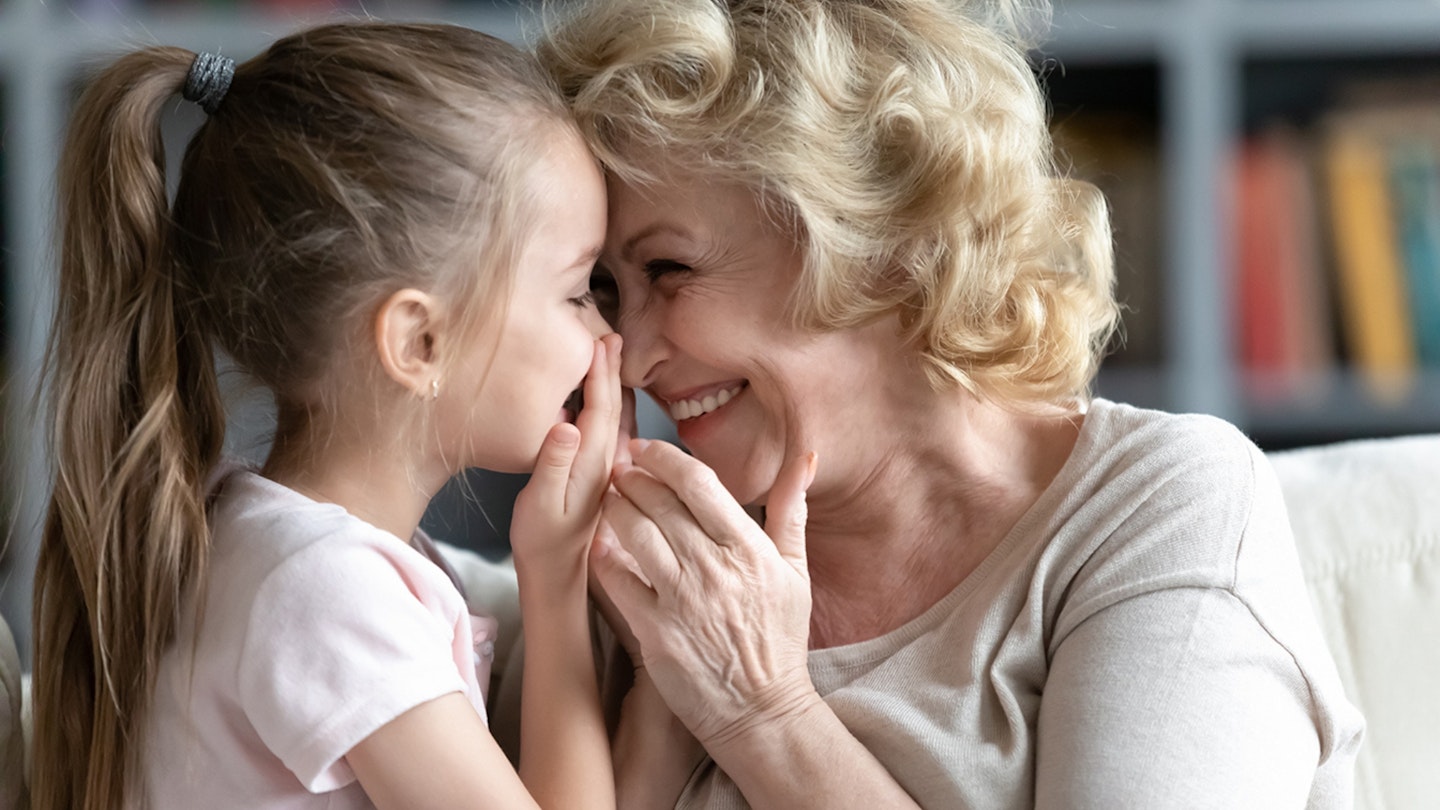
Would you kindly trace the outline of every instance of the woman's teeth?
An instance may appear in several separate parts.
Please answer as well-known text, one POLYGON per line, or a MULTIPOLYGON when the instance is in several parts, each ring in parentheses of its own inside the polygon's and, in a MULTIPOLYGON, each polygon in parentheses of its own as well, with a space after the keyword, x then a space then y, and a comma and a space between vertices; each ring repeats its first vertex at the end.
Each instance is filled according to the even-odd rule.
POLYGON ((707 396, 701 399, 680 400, 670 403, 669 408, 672 418, 678 421, 694 418, 711 412, 725 404, 743 389, 743 385, 728 389, 723 389, 716 394, 707 396))

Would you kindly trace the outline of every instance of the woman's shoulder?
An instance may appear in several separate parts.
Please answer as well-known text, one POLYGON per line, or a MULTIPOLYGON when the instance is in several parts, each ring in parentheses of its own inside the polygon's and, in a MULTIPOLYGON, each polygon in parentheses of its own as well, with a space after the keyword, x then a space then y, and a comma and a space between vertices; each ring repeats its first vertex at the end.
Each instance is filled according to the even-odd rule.
POLYGON ((1133 505, 1136 509, 1172 510, 1185 503, 1208 504, 1214 519, 1241 518, 1255 503, 1258 479, 1269 473, 1268 461, 1253 441, 1234 425, 1213 415, 1171 413, 1097 399, 1090 408, 1072 459, 1074 480, 1069 487, 1101 500, 1133 505))
POLYGON ((1276 488, 1267 485, 1270 475, 1264 455, 1240 430, 1220 419, 1206 415, 1172 414, 1097 399, 1089 409, 1052 522, 1045 556, 1082 581, 1127 582, 1126 588, 1152 586, 1231 587, 1241 545, 1258 525, 1283 527, 1284 504, 1276 488))
POLYGON ((1251 440, 1233 424, 1214 416, 1194 413, 1174 413, 1144 408, 1097 398, 1090 404, 1078 448, 1089 452, 1091 465, 1108 468, 1116 466, 1149 468, 1153 470, 1239 472, 1252 466, 1259 451, 1251 440))
POLYGON ((1271 559, 1293 545, 1281 495, 1265 456, 1240 430, 1220 419, 1202 415, 1176 415, 1097 399, 1089 411, 1071 465, 1073 469, 1057 500, 1037 572, 1068 597, 1071 608, 1090 602, 1092 608, 1152 590, 1174 588, 1211 588, 1234 591, 1247 560, 1271 559))

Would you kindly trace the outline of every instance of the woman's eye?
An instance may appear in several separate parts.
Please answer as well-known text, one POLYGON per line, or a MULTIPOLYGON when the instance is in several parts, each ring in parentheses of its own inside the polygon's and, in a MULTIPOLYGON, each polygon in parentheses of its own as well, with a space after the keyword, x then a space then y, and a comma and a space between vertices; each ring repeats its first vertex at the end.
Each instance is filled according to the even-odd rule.
POLYGON ((589 294, 600 315, 614 328, 618 316, 619 302, 618 286, 613 276, 609 271, 597 266, 590 276, 589 285, 589 294))
POLYGON ((647 262, 643 269, 648 280, 653 283, 660 278, 671 274, 689 272, 692 268, 682 263, 666 259, 658 259, 647 262))

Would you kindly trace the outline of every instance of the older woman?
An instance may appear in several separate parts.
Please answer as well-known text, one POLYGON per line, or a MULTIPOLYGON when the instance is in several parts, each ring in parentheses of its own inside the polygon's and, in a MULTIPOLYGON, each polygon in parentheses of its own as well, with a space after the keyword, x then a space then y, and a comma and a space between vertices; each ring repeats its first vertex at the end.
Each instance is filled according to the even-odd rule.
POLYGON ((691 456, 660 441, 632 445, 633 464, 618 473, 592 563, 599 581, 629 626, 637 671, 616 743, 630 805, 697 807, 1345 807, 1362 720, 1346 699, 1309 609, 1281 498, 1262 454, 1234 428, 1210 417, 1166 415, 1089 397, 1088 389, 1116 320, 1107 219, 1094 190, 1055 176, 1040 90, 1017 39, 1004 33, 1017 12, 934 0, 590 0, 546 32, 539 48, 609 174, 610 224, 602 263, 617 283, 624 379, 668 409, 691 456), (763 527, 741 507, 765 504, 763 527))

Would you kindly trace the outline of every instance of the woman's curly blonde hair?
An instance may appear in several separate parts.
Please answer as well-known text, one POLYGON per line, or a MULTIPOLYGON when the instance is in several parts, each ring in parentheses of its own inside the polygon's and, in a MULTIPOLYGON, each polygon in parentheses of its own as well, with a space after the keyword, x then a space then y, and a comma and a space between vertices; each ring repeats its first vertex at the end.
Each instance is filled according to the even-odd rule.
POLYGON ((1092 186, 1056 176, 1047 127, 1045 100, 1026 56, 1026 40, 1046 23, 1048 4, 942 2, 935 0, 587 0, 547 21, 536 51, 563 91, 588 141, 609 171, 629 183, 654 183, 667 165, 750 187, 802 244, 806 267, 792 307, 798 321, 814 329, 841 329, 896 313, 937 388, 957 384, 976 394, 1016 404, 1063 402, 1086 394, 1118 318, 1108 217, 1103 199, 1092 186))

